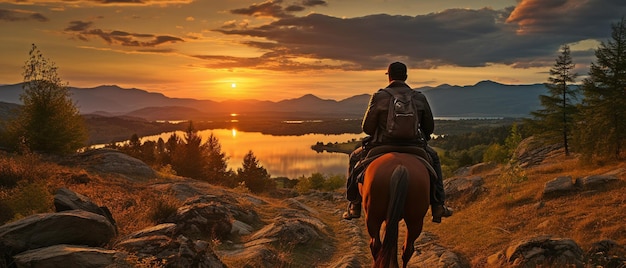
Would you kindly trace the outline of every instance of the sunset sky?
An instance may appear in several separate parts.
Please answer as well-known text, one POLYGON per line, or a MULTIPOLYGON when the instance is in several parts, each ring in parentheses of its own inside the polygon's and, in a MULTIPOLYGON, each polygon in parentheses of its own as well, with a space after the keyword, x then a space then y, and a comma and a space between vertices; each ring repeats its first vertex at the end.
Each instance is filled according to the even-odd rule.
POLYGON ((172 97, 219 100, 236 99, 283 100, 311 93, 321 98, 340 100, 358 94, 371 93, 387 84, 385 72, 389 62, 401 61, 410 66, 408 84, 414 87, 444 85, 472 85, 482 80, 490 80, 507 84, 545 83, 561 45, 569 44, 579 73, 584 76, 590 63, 595 60, 593 49, 610 38, 611 25, 626 15, 626 0, 456 0, 424 1, 414 0, 81 0, 0 0, 0 84, 22 83, 22 68, 32 44, 36 44, 45 57, 56 63, 62 80, 75 87, 93 87, 101 85, 116 85, 126 88, 138 88, 172 97))

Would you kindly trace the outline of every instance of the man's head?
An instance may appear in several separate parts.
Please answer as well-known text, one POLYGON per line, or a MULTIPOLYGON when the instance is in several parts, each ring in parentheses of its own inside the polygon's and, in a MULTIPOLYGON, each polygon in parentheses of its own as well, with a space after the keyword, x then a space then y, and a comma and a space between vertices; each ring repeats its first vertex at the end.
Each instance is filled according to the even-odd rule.
POLYGON ((406 65, 400 62, 394 62, 389 65, 388 70, 386 74, 389 76, 389 80, 398 80, 405 81, 407 78, 407 69, 406 65))

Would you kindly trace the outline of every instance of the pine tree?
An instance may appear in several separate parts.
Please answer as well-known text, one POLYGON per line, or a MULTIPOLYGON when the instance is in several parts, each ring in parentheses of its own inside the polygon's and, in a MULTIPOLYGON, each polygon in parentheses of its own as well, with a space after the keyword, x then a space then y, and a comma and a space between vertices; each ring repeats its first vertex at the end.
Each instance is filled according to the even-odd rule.
POLYGON ((23 104, 16 118, 8 124, 7 131, 14 144, 22 144, 32 151, 48 153, 71 153, 84 146, 87 139, 87 131, 83 119, 71 98, 67 83, 62 82, 57 73, 57 68, 54 63, 45 58, 37 47, 33 44, 29 54, 29 59, 25 62, 23 74, 24 81, 23 86, 24 91, 20 97, 23 104))
POLYGON ((222 184, 230 184, 232 174, 232 170, 227 170, 227 162, 228 158, 222 150, 218 138, 211 133, 208 139, 205 143, 205 146, 207 154, 205 170, 205 174, 208 180, 215 183, 222 184))
POLYGON ((175 152, 172 158, 172 166, 178 175, 198 179, 206 179, 204 170, 207 163, 206 149, 201 142, 202 140, 193 126, 193 124, 190 120, 187 130, 186 130, 183 143, 176 146, 175 152))
POLYGON ((576 103, 578 91, 578 87, 569 85, 575 82, 577 75, 573 70, 575 66, 571 58, 569 46, 565 45, 561 47, 561 54, 558 56, 554 65, 550 70, 550 76, 546 85, 550 94, 540 96, 540 103, 545 108, 531 113, 535 119, 529 123, 535 128, 536 135, 543 138, 551 142, 559 141, 564 145, 566 155, 569 155, 569 141, 574 122, 573 118, 577 112, 576 103))
POLYGON ((242 165, 242 168, 238 168, 237 172, 237 176, 239 180, 244 182, 250 191, 254 193, 258 193, 264 191, 270 182, 270 176, 265 168, 261 166, 251 150, 244 157, 242 165))
POLYGON ((599 48, 595 52, 597 61, 591 64, 588 78, 584 79, 582 89, 584 96, 581 107, 581 125, 577 127, 577 143, 582 154, 588 157, 601 157, 613 155, 618 160, 626 141, 626 20, 622 18, 620 22, 612 25, 611 39, 606 42, 602 42, 599 48))

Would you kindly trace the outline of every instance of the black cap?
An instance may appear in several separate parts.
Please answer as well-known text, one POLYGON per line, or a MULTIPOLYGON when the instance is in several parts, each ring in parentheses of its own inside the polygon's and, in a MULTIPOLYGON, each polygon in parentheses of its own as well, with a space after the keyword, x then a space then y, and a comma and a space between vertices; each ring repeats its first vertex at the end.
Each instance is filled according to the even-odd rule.
POLYGON ((400 62, 394 62, 389 65, 388 70, 386 74, 389 75, 390 78, 394 79, 403 80, 407 78, 407 69, 406 65, 400 62))

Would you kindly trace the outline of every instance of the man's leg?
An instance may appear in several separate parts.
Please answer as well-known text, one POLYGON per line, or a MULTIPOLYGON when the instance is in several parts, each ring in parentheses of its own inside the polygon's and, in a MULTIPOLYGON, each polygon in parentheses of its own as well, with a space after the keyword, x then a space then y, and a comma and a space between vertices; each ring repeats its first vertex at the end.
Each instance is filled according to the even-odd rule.
POLYGON ((431 187, 431 206, 432 222, 440 223, 442 217, 448 217, 452 215, 453 211, 445 206, 445 192, 443 184, 443 177, 440 160, 436 151, 427 145, 425 148, 426 152, 430 155, 433 162, 433 167, 436 173, 437 177, 434 181, 434 187, 431 187))
POLYGON ((348 175, 347 178, 347 185, 346 196, 348 201, 350 201, 347 210, 343 215, 343 218, 349 220, 353 218, 359 218, 361 213, 361 197, 358 188, 358 182, 357 178, 358 174, 353 173, 355 165, 358 161, 362 159, 363 152, 363 148, 359 147, 350 154, 348 175))

